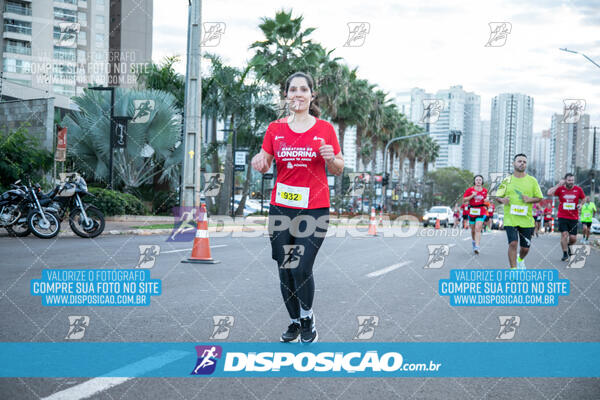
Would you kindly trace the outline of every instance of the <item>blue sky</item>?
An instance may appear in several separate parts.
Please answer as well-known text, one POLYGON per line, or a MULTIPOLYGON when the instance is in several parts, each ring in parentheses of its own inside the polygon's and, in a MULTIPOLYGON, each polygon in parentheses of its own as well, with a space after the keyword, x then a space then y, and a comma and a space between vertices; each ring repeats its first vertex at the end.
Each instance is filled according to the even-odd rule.
MULTIPOLYGON (((377 2, 369 3, 357 0, 304 2, 254 0, 250 2, 221 0, 202 2, 203 22, 224 22, 225 32, 217 46, 204 49, 222 56, 230 65, 243 66, 254 54, 248 48, 252 41, 264 39, 258 25, 263 16, 273 17, 279 9, 293 10, 294 16, 304 16, 303 26, 318 28, 310 37, 329 49, 335 49, 334 55, 342 58, 352 67, 358 66, 359 75, 391 94, 419 87, 431 92, 461 84, 465 90, 475 92, 481 96, 481 119, 490 119, 490 105, 492 97, 502 92, 517 92, 533 96, 535 103, 534 133, 549 128, 551 114, 562 113, 563 99, 584 99, 593 125, 600 125, 600 69, 579 55, 558 51, 559 46, 583 52, 600 64, 600 1, 459 1, 455 2, 429 1, 377 2), (489 22, 509 22, 513 27, 503 47, 484 47, 490 36, 489 22), (361 47, 343 47, 349 35, 348 22, 367 22, 370 29, 361 47)), ((185 69, 187 0, 154 0, 153 59, 158 62, 164 56, 178 54, 183 57, 177 68, 182 73, 185 69)))

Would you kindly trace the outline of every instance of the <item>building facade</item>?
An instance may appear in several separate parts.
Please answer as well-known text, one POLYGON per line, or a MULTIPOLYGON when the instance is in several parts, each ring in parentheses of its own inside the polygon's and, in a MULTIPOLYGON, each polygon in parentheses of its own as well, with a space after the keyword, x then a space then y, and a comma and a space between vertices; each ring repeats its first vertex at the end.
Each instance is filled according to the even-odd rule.
POLYGON ((507 174, 512 172, 513 156, 519 153, 531 155, 533 127, 533 119, 534 101, 532 97, 523 94, 509 93, 505 93, 494 97, 492 100, 490 130, 489 172, 507 174))
POLYGON ((566 173, 574 173, 579 169, 590 169, 592 165, 593 147, 593 131, 589 129, 590 119, 589 114, 582 114, 578 122, 570 123, 563 123, 563 114, 555 114, 552 116, 551 133, 551 140, 553 144, 554 156, 551 171, 551 176, 555 182, 563 178, 566 173))

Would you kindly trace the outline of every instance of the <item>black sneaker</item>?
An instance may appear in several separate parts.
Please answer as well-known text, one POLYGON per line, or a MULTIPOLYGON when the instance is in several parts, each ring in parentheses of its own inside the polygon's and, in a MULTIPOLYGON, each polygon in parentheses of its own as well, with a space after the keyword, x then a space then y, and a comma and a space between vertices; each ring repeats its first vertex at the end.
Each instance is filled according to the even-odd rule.
POLYGON ((570 246, 568 246, 568 255, 569 257, 573 255, 572 254, 570 246))
POLYGON ((293 323, 288 326, 287 332, 286 330, 281 336, 280 341, 283 342, 298 342, 301 329, 301 325, 297 323, 293 323))
POLYGON ((563 254, 563 258, 562 256, 561 261, 567 261, 569 259, 569 255, 565 254, 563 254))
POLYGON ((301 343, 307 343, 316 342, 318 338, 318 334, 314 326, 314 315, 313 318, 300 318, 301 328, 301 343))

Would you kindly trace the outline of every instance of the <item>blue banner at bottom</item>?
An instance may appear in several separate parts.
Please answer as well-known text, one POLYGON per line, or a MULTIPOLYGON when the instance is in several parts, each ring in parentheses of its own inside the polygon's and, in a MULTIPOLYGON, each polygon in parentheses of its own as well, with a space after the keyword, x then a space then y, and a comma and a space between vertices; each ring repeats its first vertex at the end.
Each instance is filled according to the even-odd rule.
POLYGON ((208 343, 0 343, 1 354, 0 377, 283 377, 600 377, 600 342, 572 343, 446 343, 442 342, 408 343, 374 342, 369 343, 347 342, 302 344, 222 342, 208 343))

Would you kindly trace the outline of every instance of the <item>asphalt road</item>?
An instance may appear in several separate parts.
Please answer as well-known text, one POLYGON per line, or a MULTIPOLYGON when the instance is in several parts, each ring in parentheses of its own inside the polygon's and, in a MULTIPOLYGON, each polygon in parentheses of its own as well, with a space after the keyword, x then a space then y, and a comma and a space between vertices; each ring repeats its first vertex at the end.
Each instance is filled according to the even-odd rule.
MULTIPOLYGON (((191 242, 167 243, 166 236, 102 236, 93 240, 70 237, 42 240, 31 237, 23 239, 0 237, 3 278, 0 283, 1 342, 66 342, 70 315, 86 315, 90 318, 83 342, 212 342, 213 315, 234 316, 234 322, 226 341, 243 342, 275 342, 289 322, 280 294, 276 267, 267 237, 256 237, 211 237, 212 257, 222 262, 214 265, 185 264, 180 261, 190 256, 191 242), (152 278, 162 279, 162 295, 152 298, 150 307, 48 307, 30 293, 30 279, 40 279, 42 269, 69 268, 135 268, 139 257, 139 245, 161 245, 161 252, 151 270, 152 278)), ((438 281, 449 276, 450 269, 477 268, 507 268, 507 238, 502 230, 483 235, 480 256, 473 255, 467 231, 430 230, 408 237, 354 237, 342 235, 326 238, 317 258, 314 269, 317 292, 314 307, 320 342, 353 342, 358 330, 358 316, 375 315, 380 320, 370 341, 383 342, 497 342, 500 327, 499 316, 515 315, 520 317, 520 324, 511 340, 521 342, 600 342, 600 253, 593 248, 583 268, 567 268, 561 257, 558 234, 544 235, 534 239, 526 264, 529 269, 553 268, 570 281, 571 295, 561 297, 557 307, 456 307, 438 293, 438 281), (429 245, 446 244, 450 249, 441 268, 425 268, 429 258, 429 245)), ((88 378, 12 378, 0 380, 0 399, 34 399, 63 394, 65 398, 81 398, 86 392, 96 399, 264 399, 324 398, 329 399, 397 398, 408 399, 600 399, 600 379, 580 378, 397 378, 385 379, 357 378, 218 378, 189 379, 137 378, 100 384, 90 392, 88 378)))

